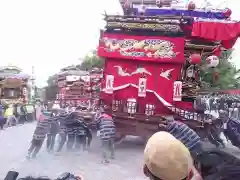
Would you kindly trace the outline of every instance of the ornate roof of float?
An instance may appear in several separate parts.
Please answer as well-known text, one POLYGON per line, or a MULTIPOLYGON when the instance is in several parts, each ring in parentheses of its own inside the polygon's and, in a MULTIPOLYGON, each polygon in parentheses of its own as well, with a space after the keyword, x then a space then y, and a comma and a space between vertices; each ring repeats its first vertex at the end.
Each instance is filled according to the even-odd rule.
POLYGON ((14 78, 25 79, 29 79, 31 76, 28 74, 22 72, 22 69, 16 66, 12 65, 7 65, 9 66, 0 66, 0 77, 3 78, 14 78))
POLYGON ((9 66, 0 66, 0 72, 6 70, 15 70, 21 72, 22 72, 22 68, 21 70, 19 67, 11 65, 7 65, 9 66))
POLYGON ((90 73, 86 71, 76 70, 69 70, 61 72, 57 75, 64 76, 69 75, 84 76, 89 74, 90 73))
POLYGON ((66 67, 61 69, 58 75, 62 76, 71 75, 82 76, 90 74, 86 71, 83 71, 78 68, 77 66, 73 65, 66 67))
POLYGON ((64 71, 73 70, 80 70, 76 67, 78 66, 72 65, 70 66, 68 66, 61 69, 60 71, 64 71))
MULTIPOLYGON (((184 50, 184 54, 186 58, 189 58, 191 54, 197 53, 203 55, 214 55, 219 56, 222 51, 232 48, 239 36, 240 32, 240 22, 232 20, 231 17, 232 12, 230 8, 218 9, 208 2, 208 0, 203 5, 197 6, 194 2, 190 1, 187 5, 183 0, 178 1, 174 0, 143 0, 145 1, 137 0, 120 0, 121 3, 124 2, 123 7, 124 15, 109 15, 105 14, 105 18, 106 24, 105 29, 101 33, 100 45, 105 40, 105 45, 115 49, 120 45, 121 51, 127 42, 126 40, 133 39, 131 43, 137 40, 139 42, 143 43, 144 39, 151 40, 167 36, 171 37, 174 36, 184 36, 185 43, 184 50), (137 38, 142 37, 141 42, 137 38), (168 5, 162 4, 164 3, 168 3, 168 5), (124 38, 123 35, 127 35, 124 38), (139 36, 135 37, 132 35, 139 36)), ((115 54, 112 52, 106 52, 106 54, 100 54, 98 49, 98 55, 105 58, 107 53, 109 58, 109 56, 115 54)), ((147 42, 142 45, 147 47, 148 42, 147 42)), ((124 56, 130 56, 130 53, 126 54, 124 56)), ((149 53, 148 56, 153 55, 149 53)))

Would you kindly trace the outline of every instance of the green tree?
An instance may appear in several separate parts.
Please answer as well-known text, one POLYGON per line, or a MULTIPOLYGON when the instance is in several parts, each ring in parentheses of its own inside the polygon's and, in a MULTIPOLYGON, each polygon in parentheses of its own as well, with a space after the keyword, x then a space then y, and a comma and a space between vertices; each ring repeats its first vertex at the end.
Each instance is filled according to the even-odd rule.
POLYGON ((91 70, 91 69, 96 67, 97 68, 103 68, 104 64, 104 59, 103 59, 99 57, 98 56, 96 51, 92 51, 91 55, 88 55, 84 57, 84 59, 81 64, 76 67, 78 67, 82 70, 91 70))
POLYGON ((209 83, 212 88, 220 89, 224 89, 239 88, 240 86, 240 70, 236 68, 236 66, 231 62, 229 62, 229 59, 231 59, 231 55, 233 51, 234 50, 223 51, 220 57, 220 61, 218 66, 216 68, 210 69, 204 68, 201 73, 202 79, 205 82, 209 83), (214 80, 214 75, 215 73, 218 77, 217 80, 214 80))
POLYGON ((57 78, 58 77, 56 73, 55 75, 50 76, 47 81, 47 85, 48 84, 45 88, 45 96, 47 100, 55 100, 56 98, 56 94, 58 93, 57 78))

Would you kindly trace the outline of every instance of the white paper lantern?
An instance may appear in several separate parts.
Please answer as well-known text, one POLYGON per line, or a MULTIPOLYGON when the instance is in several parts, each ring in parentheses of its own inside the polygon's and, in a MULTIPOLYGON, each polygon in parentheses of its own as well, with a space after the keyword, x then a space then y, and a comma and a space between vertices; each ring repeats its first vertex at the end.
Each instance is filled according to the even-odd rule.
POLYGON ((217 56, 213 55, 211 56, 209 56, 206 60, 206 66, 209 68, 214 68, 218 66, 219 62, 219 58, 217 56))
POLYGON ((140 14, 144 14, 146 11, 146 6, 142 4, 138 9, 138 10, 140 14))
POLYGON ((151 104, 146 104, 145 110, 145 114, 148 116, 154 115, 155 105, 151 104))
POLYGON ((156 4, 159 8, 164 7, 170 7, 172 3, 172 0, 156 0, 156 4))
POLYGON ((131 115, 136 113, 137 107, 137 102, 135 98, 129 98, 127 101, 127 112, 131 115))

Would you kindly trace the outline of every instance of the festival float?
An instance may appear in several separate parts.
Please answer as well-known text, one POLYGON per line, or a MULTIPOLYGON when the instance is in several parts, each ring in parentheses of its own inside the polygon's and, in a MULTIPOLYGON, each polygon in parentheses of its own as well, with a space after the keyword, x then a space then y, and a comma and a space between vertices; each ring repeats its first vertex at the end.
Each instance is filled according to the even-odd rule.
POLYGON ((207 69, 214 69, 219 63, 219 57, 222 51, 232 48, 238 38, 240 30, 240 23, 236 21, 230 21, 231 10, 227 8, 222 10, 206 8, 197 8, 195 3, 191 1, 184 7, 178 7, 169 1, 160 0, 151 3, 135 5, 128 1, 123 3, 124 15, 105 15, 106 27, 101 32, 98 50, 98 55, 105 59, 105 67, 104 67, 100 101, 107 111, 113 115, 116 124, 117 136, 120 138, 126 135, 148 136, 157 131, 159 122, 169 116, 178 116, 182 119, 188 119, 187 124, 194 128, 201 128, 209 117, 195 108, 194 102, 202 85, 200 71, 207 69))
POLYGON ((3 67, 0 67, 0 97, 2 102, 6 104, 27 103, 28 101, 29 89, 28 84, 30 77, 30 75, 23 73, 21 69, 15 66, 7 66, 3 67))
POLYGON ((57 98, 60 102, 61 106, 64 106, 64 104, 67 104, 75 107, 79 106, 84 107, 89 111, 94 111, 99 99, 100 85, 101 74, 102 74, 101 70, 95 69, 89 72, 85 71, 82 71, 75 66, 71 66, 61 70, 61 71, 58 75, 58 79, 57 81, 59 89, 59 93, 57 94, 57 98))

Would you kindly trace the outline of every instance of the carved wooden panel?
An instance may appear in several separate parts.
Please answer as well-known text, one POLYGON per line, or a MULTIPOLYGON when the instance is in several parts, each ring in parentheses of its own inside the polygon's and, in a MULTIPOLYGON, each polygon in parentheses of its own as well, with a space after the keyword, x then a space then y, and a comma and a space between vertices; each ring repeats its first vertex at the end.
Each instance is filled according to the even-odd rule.
POLYGON ((16 78, 10 79, 11 78, 7 79, 6 79, 2 81, 3 88, 4 87, 9 88, 13 88, 20 87, 24 84, 26 83, 20 79, 14 79, 16 78))

